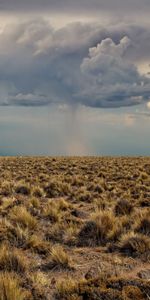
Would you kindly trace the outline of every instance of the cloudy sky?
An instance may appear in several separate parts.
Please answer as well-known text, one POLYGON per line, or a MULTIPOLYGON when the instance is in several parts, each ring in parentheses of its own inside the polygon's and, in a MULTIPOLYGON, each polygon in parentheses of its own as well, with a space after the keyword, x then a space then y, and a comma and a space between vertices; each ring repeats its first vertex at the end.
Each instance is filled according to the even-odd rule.
POLYGON ((0 0, 0 155, 146 155, 150 155, 150 141, 149 137, 150 123, 150 7, 149 0, 47 0, 0 0))

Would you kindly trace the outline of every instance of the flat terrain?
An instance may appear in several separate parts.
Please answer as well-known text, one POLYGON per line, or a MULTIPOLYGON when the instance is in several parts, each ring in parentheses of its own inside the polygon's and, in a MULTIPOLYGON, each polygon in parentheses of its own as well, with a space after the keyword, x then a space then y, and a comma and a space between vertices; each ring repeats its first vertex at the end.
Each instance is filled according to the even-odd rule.
POLYGON ((150 299, 150 158, 141 157, 137 158, 85 157, 80 158, 24 157, 7 158, 3 157, 0 161, 0 300, 36 300, 40 299, 47 300, 116 300, 137 300, 150 299))

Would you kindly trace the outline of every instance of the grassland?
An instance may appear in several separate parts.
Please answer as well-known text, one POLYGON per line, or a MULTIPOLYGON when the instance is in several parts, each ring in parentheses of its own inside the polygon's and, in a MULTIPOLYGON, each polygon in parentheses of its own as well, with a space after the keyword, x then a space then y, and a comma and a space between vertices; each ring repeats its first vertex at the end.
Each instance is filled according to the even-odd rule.
POLYGON ((150 158, 98 158, 94 157, 72 158, 53 158, 49 157, 35 158, 25 157, 7 158, 0 158, 0 300, 56 300, 139 300, 150 299, 150 158))

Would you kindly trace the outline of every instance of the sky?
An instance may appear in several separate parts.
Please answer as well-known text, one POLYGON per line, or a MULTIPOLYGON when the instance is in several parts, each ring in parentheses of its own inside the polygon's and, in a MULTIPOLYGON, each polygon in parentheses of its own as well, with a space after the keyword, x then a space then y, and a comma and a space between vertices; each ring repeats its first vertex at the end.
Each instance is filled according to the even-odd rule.
POLYGON ((150 0, 59 0, 0 0, 0 155, 130 155, 150 155, 150 141, 149 137, 150 123, 150 7, 150 0))

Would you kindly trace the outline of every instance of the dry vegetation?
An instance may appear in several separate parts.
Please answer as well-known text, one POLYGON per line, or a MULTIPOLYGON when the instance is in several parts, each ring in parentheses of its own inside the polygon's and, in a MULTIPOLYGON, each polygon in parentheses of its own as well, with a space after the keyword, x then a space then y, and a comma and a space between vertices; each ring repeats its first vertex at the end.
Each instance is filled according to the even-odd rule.
POLYGON ((20 157, 16 158, 0 158, 0 268, 0 300, 57 300, 136 300, 150 299, 150 158, 98 158, 94 157, 72 158, 55 158, 45 157, 41 158, 20 157))

